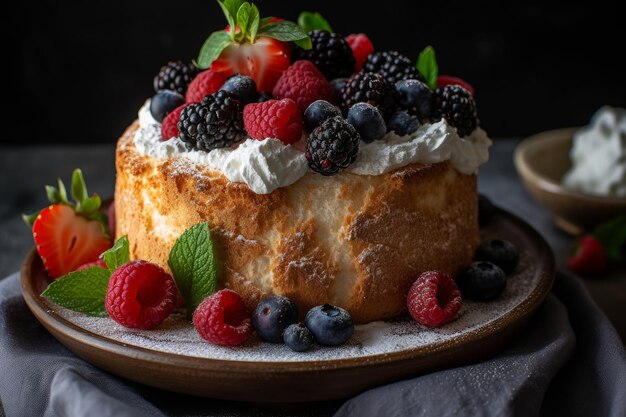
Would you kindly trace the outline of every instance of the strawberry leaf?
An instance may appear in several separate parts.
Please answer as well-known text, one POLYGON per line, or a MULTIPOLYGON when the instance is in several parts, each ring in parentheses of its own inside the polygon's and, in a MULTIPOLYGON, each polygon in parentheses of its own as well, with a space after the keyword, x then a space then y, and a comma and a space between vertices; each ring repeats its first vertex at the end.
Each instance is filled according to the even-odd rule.
POLYGON ((602 243, 606 250, 609 260, 616 261, 626 260, 626 215, 624 215, 602 224, 597 227, 594 231, 594 236, 602 243))
POLYGON ((66 188, 62 180, 59 177, 58 182, 58 190, 59 194, 60 202, 67 205, 73 206, 74 205, 68 201, 67 194, 66 188))
POLYGON ((105 300, 108 284, 111 274, 109 270, 98 267, 92 267, 85 270, 72 272, 59 278, 50 284, 46 290, 40 295, 63 307, 73 311, 85 313, 90 316, 101 317, 107 316, 105 305, 105 300))
POLYGON ((81 209, 80 208, 84 200, 88 194, 86 186, 82 173, 81 169, 75 169, 72 176, 71 190, 71 194, 73 198, 77 204, 77 208, 81 209))
POLYGON ((22 214, 22 218, 26 225, 30 228, 32 228, 33 225, 40 213, 40 211, 37 211, 37 212, 30 214, 22 214))
POLYGON ((316 12, 311 12, 305 11, 301 12, 298 18, 298 25, 307 33, 312 30, 322 30, 330 32, 334 32, 328 22, 320 13, 316 12))
POLYGON ((285 42, 293 42, 303 49, 311 49, 312 45, 309 36, 305 33, 301 27, 292 22, 286 21, 282 21, 276 22, 269 23, 259 29, 258 36, 265 36, 285 42))
POLYGON ((260 24, 260 14, 258 9, 256 5, 252 4, 251 3, 251 7, 249 19, 249 30, 248 28, 249 35, 248 39, 252 42, 256 39, 258 31, 260 24))
POLYGON ((57 188, 52 186, 46 185, 45 188, 47 196, 48 199, 51 204, 57 204, 61 202, 61 198, 59 192, 57 188))
POLYGON ((113 246, 101 255, 110 271, 113 272, 119 267, 124 264, 130 262, 129 246, 129 242, 127 236, 123 236, 117 240, 113 246))
POLYGON ((428 46, 419 54, 416 66, 418 70, 424 77, 429 87, 434 90, 437 86, 438 70, 434 48, 432 46, 428 46))
POLYGON ((201 48, 197 62, 197 66, 201 69, 206 69, 210 67, 214 60, 218 58, 222 52, 232 41, 230 35, 227 33, 222 31, 218 31, 212 33, 207 39, 201 48))
POLYGON ((101 201, 100 197, 96 194, 95 193, 92 197, 88 197, 83 200, 82 207, 82 211, 85 215, 89 216, 95 212, 99 209, 101 205, 101 201))
POLYGON ((237 12, 236 17, 236 22, 239 27, 238 40, 239 38, 243 39, 246 38, 249 31, 250 20, 251 10, 251 4, 247 2, 243 2, 237 12))
POLYGON ((236 29, 236 23, 237 13, 243 2, 243 0, 217 0, 227 20, 230 27, 230 37, 234 40, 235 33, 236 29))

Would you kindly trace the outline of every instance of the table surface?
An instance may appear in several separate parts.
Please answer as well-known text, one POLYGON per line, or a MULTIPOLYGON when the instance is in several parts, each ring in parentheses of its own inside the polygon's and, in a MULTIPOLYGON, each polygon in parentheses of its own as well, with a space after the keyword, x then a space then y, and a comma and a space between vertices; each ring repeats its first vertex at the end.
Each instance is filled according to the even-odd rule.
MULTIPOLYGON (((90 193, 95 192, 105 198, 113 195, 115 177, 114 170, 114 144, 83 146, 44 146, 7 148, 0 153, 0 256, 0 279, 19 269, 23 258, 32 247, 32 238, 19 214, 33 212, 48 205, 43 185, 56 183, 57 178, 61 177, 69 185, 73 168, 82 168, 90 193)), ((514 139, 496 139, 490 154, 490 161, 481 168, 479 179, 479 191, 490 197, 495 204, 521 217, 541 233, 553 249, 559 270, 566 270, 565 261, 573 239, 555 227, 547 210, 540 209, 523 187, 513 165, 513 150, 519 141, 514 139)), ((616 327, 622 338, 626 341, 626 272, 622 269, 612 271, 607 277, 584 280, 588 290, 616 327)), ((0 405, 0 417, 5 415, 0 405)))

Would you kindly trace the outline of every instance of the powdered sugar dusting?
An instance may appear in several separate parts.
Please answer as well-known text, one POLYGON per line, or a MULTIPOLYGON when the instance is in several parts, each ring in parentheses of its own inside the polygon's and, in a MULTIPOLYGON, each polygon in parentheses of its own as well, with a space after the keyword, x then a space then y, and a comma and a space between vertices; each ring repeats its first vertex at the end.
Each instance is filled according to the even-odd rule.
POLYGON ((528 297, 538 284, 540 275, 528 252, 522 252, 520 263, 515 274, 509 277, 506 290, 497 300, 485 303, 464 300, 463 305, 456 319, 437 329, 430 329, 406 318, 389 321, 381 321, 356 326, 354 335, 346 345, 335 347, 324 347, 316 346, 308 352, 300 353, 293 352, 284 345, 264 343, 254 336, 242 346, 233 348, 212 345, 201 339, 191 323, 186 320, 182 312, 176 312, 165 321, 156 331, 134 330, 124 328, 108 318, 94 318, 59 308, 58 313, 72 323, 86 330, 122 343, 161 352, 204 358, 238 361, 267 362, 294 362, 328 360, 352 358, 365 358, 372 355, 382 355, 440 343, 446 343, 465 334, 491 326, 493 322, 511 311, 528 297))

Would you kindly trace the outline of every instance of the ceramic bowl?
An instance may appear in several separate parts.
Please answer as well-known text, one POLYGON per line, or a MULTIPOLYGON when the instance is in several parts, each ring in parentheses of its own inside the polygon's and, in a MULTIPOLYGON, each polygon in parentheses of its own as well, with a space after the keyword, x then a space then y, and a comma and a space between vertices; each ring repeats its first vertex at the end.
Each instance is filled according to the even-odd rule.
POLYGON ((587 194, 564 188, 561 184, 561 179, 571 166, 569 154, 572 144, 573 133, 579 128, 567 128, 548 131, 529 137, 517 146, 514 157, 516 168, 526 188, 536 200, 553 214, 556 225, 571 234, 576 234, 593 229, 593 227, 626 212, 626 198, 618 197, 606 197, 587 194))

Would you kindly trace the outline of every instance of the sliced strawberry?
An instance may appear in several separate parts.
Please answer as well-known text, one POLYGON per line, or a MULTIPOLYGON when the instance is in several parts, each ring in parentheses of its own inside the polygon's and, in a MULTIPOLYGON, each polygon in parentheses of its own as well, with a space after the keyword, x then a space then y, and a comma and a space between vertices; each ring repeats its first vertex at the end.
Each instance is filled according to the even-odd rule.
POLYGON ((271 91, 284 70, 289 67, 291 60, 291 46, 290 44, 267 37, 259 37, 254 44, 247 43, 237 44, 234 43, 225 48, 219 57, 212 64, 211 69, 227 76, 237 73, 249 76, 255 80, 258 91, 263 91, 267 92, 271 91))
POLYGON ((111 247, 111 242, 106 235, 100 222, 93 220, 89 220, 75 213, 74 208, 61 204, 56 204, 48 207, 40 212, 33 225, 33 235, 38 253, 51 278, 55 279, 75 270, 83 264, 96 261, 100 254, 111 247))

